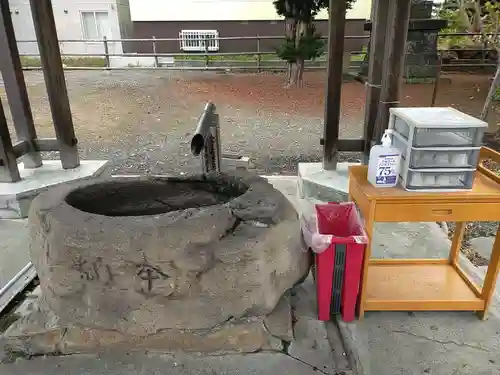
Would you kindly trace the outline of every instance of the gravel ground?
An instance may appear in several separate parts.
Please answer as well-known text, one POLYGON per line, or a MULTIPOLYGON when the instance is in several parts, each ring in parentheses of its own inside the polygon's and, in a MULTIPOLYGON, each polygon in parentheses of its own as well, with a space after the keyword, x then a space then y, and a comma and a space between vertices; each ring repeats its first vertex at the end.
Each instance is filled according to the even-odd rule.
MULTIPOLYGON (((305 88, 283 89, 284 76, 272 74, 241 74, 206 72, 128 71, 68 71, 66 75, 69 96, 82 159, 110 159, 112 172, 121 174, 134 173, 190 173, 199 171, 199 160, 191 155, 189 147, 190 138, 206 101, 211 100, 216 104, 220 114, 223 151, 235 153, 251 157, 258 173, 270 174, 295 174, 297 163, 304 161, 320 161, 322 147, 318 144, 323 129, 325 72, 305 72, 305 88)), ((485 75, 450 75, 440 85, 437 100, 437 106, 452 106, 473 115, 479 115, 491 78, 485 75)), ((356 82, 343 83, 342 92, 341 138, 361 138, 365 95, 364 86, 356 82)), ((26 72, 26 80, 39 136, 44 137, 54 136, 48 103, 41 72, 26 72)), ((403 86, 402 106, 429 106, 434 85, 413 84, 403 86)), ((467 237, 492 235, 493 227, 487 224, 469 226, 467 237)), ((490 114, 489 120, 500 123, 500 111, 495 107, 490 114)), ((358 160, 359 154, 343 154, 340 160, 358 160)), ((5 98, 0 82, 0 97, 5 98)), ((46 156, 52 158, 58 156, 52 153, 46 156)))
MULTIPOLYGON (((199 160, 191 155, 189 147, 190 137, 207 100, 212 100, 216 104, 221 117, 221 132, 223 151, 251 156, 259 173, 294 174, 298 162, 320 160, 321 154, 319 139, 322 133, 322 99, 310 106, 311 96, 307 101, 308 90, 287 92, 281 89, 282 78, 273 75, 256 77, 249 75, 242 76, 244 81, 259 84, 268 81, 271 91, 266 90, 265 84, 260 85, 263 93, 268 95, 264 106, 247 101, 243 96, 240 100, 221 100, 219 88, 229 91, 228 81, 239 83, 239 77, 231 75, 224 76, 214 73, 188 73, 137 71, 118 72, 67 72, 67 83, 75 127, 82 159, 106 158, 111 160, 114 173, 189 173, 199 170, 199 160), (286 95, 276 99, 276 91, 283 91, 286 95), (202 82, 209 82, 210 86, 203 87, 202 82)), ((37 72, 28 72, 26 79, 39 136, 54 136, 42 75, 37 72)), ((346 137, 360 137, 362 133, 362 109, 357 105, 358 117, 342 128, 346 137)), ((248 96, 255 95, 255 90, 240 88, 248 96)), ((355 155, 350 160, 360 158, 355 155)))

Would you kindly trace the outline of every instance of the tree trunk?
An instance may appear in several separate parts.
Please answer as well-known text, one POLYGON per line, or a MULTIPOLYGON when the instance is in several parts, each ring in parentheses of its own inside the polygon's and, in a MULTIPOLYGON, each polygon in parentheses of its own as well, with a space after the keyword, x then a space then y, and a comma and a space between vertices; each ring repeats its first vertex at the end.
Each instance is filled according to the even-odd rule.
MULTIPOLYGON (((285 35, 286 39, 290 39, 295 41, 296 32, 297 28, 297 20, 290 18, 285 18, 285 35)), ((285 83, 285 87, 289 87, 295 84, 296 80, 295 81, 294 66, 295 64, 292 62, 287 62, 287 78, 285 83)))
POLYGON ((292 63, 288 62, 287 63, 287 76, 285 84, 285 88, 286 87, 290 86, 290 83, 292 79, 293 70, 293 66, 292 63))
POLYGON ((305 62, 302 58, 297 61, 297 80, 296 85, 299 87, 303 87, 303 76, 305 64, 305 62))
POLYGON ((286 86, 287 88, 297 85, 298 73, 298 67, 297 63, 289 63, 289 75, 288 80, 286 86))
MULTIPOLYGON (((294 79, 290 84, 293 84, 300 87, 302 86, 303 73, 304 69, 304 60, 300 55, 297 59, 295 66, 294 79)), ((298 51, 300 45, 301 39, 305 34, 310 26, 303 21, 300 21, 296 24, 294 36, 295 40, 295 46, 298 51)))
POLYGON ((492 82, 483 107, 480 117, 481 120, 485 121, 486 118, 488 114, 488 111, 496 91, 500 84, 500 63, 498 63, 496 72, 494 78, 492 82))

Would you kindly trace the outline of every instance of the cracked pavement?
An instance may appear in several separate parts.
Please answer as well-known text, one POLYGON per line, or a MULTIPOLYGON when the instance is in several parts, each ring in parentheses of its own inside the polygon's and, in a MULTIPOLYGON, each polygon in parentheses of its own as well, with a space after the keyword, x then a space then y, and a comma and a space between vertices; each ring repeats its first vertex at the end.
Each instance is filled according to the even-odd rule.
POLYGON ((490 375, 500 373, 500 320, 492 315, 488 321, 480 321, 473 313, 463 312, 421 312, 417 313, 395 312, 372 312, 366 315, 365 320, 353 325, 345 325, 350 332, 351 338, 355 337, 363 375, 389 374, 472 375, 490 375))
POLYGON ((164 355, 151 353, 141 354, 108 353, 101 355, 75 355, 55 357, 42 357, 30 360, 23 360, 13 365, 3 365, 1 369, 1 375, 80 375, 98 375, 102 374, 113 375, 157 375, 161 374, 176 375, 272 375, 278 374, 297 375, 309 375, 318 374, 317 370, 299 360, 294 359, 284 354, 276 353, 260 353, 241 355, 196 357, 185 355, 164 355))
MULTIPOLYGON (((348 350, 356 354, 358 375, 487 375, 500 374, 500 303, 497 298, 490 308, 489 319, 485 321, 479 320, 473 312, 367 312, 364 320, 352 324, 340 323, 340 329, 345 338, 348 350)), ((436 223, 401 223, 395 224, 384 223, 376 225, 372 248, 374 258, 447 258, 450 243, 444 232, 440 231, 436 223)), ((467 259, 463 258, 460 263, 463 269, 474 278, 476 283, 480 284, 478 269, 471 264, 467 259)))

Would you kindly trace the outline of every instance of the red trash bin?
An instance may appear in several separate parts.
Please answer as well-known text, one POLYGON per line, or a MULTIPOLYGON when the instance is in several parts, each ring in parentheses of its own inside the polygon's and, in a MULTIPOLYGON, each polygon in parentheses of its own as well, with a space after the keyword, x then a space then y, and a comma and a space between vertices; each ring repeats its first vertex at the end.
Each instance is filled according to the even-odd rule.
POLYGON ((315 276, 316 282, 319 320, 328 321, 334 313, 341 313, 342 319, 347 322, 355 319, 355 313, 364 254, 368 239, 354 202, 340 203, 316 204, 317 230, 319 235, 328 235, 329 244, 325 251, 315 254, 315 276))

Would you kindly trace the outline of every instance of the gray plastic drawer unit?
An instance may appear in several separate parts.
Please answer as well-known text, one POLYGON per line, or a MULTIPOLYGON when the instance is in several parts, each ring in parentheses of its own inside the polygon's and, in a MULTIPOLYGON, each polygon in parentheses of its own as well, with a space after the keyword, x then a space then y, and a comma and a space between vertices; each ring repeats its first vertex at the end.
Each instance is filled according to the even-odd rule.
POLYGON ((415 169, 444 168, 475 168, 479 158, 480 147, 413 147, 409 146, 406 140, 398 133, 392 134, 392 145, 400 150, 403 164, 408 163, 408 168, 415 169))
POLYGON ((488 127, 487 123, 459 111, 450 107, 412 107, 410 108, 391 108, 390 113, 389 128, 392 129, 402 136, 413 147, 481 147, 484 131, 488 127))
POLYGON ((484 133, 487 123, 452 108, 420 107, 412 107, 410 108, 390 108, 390 114, 389 127, 392 131, 392 145, 400 150, 402 157, 402 163, 400 171, 401 185, 408 191, 432 191, 439 192, 465 190, 472 188, 480 150, 484 133))

